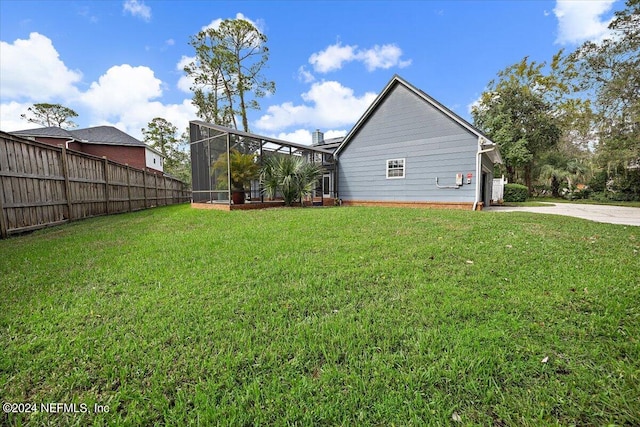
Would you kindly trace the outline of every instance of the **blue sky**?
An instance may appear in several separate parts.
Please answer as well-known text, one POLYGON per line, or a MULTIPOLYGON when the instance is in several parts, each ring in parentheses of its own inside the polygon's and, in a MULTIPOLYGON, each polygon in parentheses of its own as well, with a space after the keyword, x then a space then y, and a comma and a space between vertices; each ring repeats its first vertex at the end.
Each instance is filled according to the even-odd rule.
POLYGON ((253 22, 267 37, 271 56, 263 75, 276 83, 276 94, 260 100, 262 110, 250 112, 251 132, 310 144, 310 133, 318 127, 328 137, 345 135, 394 74, 398 74, 470 121, 469 110, 497 72, 527 56, 536 61, 546 61, 561 48, 572 50, 584 41, 601 39, 614 12, 624 8, 624 0, 512 1, 159 1, 148 0, 54 1, 0 0, 0 130, 8 131, 37 127, 19 118, 35 102, 59 103, 74 109, 80 116, 75 120, 80 127, 110 124, 141 139, 141 130, 154 117, 164 117, 182 130, 196 115, 182 66, 194 53, 188 38, 217 20, 240 17, 253 22))

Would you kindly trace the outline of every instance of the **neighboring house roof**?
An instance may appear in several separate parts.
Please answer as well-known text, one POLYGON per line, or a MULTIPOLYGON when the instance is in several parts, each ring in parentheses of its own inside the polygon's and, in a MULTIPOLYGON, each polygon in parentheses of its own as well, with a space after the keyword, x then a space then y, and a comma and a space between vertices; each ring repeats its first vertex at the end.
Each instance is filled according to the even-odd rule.
POLYGON ((40 128, 23 130, 19 131, 9 132, 14 135, 26 137, 47 137, 58 138, 75 139, 75 137, 68 131, 59 127, 43 127, 45 128, 40 128))
POLYGON ((143 142, 112 126, 98 126, 83 129, 79 129, 70 131, 75 137, 84 143, 95 144, 116 145, 139 146, 147 146, 143 142))
POLYGON ((84 144, 92 144, 122 146, 133 146, 144 147, 163 157, 160 152, 128 134, 112 126, 99 126, 82 129, 67 130, 57 127, 48 127, 11 132, 14 135, 26 137, 43 137, 73 139, 84 144))
MULTIPOLYGON (((396 74, 392 78, 382 91, 346 136, 341 145, 337 148, 336 153, 337 154, 344 150, 354 136, 363 125, 375 111, 380 104, 389 94, 396 85, 402 85, 415 94, 473 134, 486 140, 483 146, 489 146, 496 145, 485 134, 458 115, 433 98, 411 84, 396 74)), ((497 156, 494 160, 494 164, 503 162, 498 151, 494 151, 497 156)))

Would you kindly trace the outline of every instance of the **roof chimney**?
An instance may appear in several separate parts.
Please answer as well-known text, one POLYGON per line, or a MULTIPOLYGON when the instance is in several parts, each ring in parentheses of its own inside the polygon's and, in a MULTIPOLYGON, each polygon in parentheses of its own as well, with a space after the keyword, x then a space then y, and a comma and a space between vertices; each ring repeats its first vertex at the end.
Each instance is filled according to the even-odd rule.
POLYGON ((324 143, 324 134, 318 129, 312 133, 312 145, 319 145, 323 143, 324 143))

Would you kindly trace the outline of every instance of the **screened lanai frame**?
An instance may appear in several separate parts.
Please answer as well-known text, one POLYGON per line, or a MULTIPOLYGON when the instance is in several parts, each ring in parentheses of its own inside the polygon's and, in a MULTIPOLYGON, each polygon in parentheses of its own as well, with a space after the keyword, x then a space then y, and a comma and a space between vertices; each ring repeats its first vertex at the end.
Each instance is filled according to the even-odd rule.
MULTIPOLYGON (((263 165, 267 155, 287 155, 302 156, 308 161, 322 164, 324 169, 334 168, 333 152, 323 148, 295 143, 237 130, 202 121, 190 121, 190 141, 192 180, 192 199, 194 203, 211 203, 232 205, 232 196, 230 151, 237 150, 246 154, 255 154, 257 165, 263 165)), ((258 180, 254 180, 251 184, 249 203, 254 202, 264 203, 264 191, 258 180)), ((319 191, 321 202, 323 198, 323 191, 319 191)), ((330 192, 335 195, 335 187, 330 192)))

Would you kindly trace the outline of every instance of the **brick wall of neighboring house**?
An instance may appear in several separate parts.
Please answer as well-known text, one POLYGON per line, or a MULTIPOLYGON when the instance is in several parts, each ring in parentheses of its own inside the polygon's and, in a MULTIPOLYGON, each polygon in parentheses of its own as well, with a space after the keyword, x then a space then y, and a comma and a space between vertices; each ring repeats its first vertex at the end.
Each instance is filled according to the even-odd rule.
POLYGON ((68 144, 68 148, 74 150, 78 151, 82 151, 82 144, 78 142, 75 141, 68 144))
MULTIPOLYGON (((74 141, 68 144, 67 148, 74 150, 101 157, 106 157, 110 160, 123 164, 127 164, 132 167, 161 175, 163 175, 163 171, 146 167, 145 147, 135 146, 102 145, 98 144, 84 144, 74 141)), ((68 139, 51 137, 34 137, 36 141, 56 146, 65 145, 68 139)))
MULTIPOLYGON (((57 146, 65 145, 69 139, 50 137, 35 137, 34 139, 39 142, 45 143, 50 145, 57 146)), ((82 151, 81 144, 75 141, 68 143, 67 148, 78 151, 82 151)))
POLYGON ((86 153, 101 157, 105 156, 109 159, 120 163, 127 164, 132 167, 144 170, 146 169, 145 154, 145 147, 125 146, 99 145, 100 144, 83 144, 82 151, 86 153))

